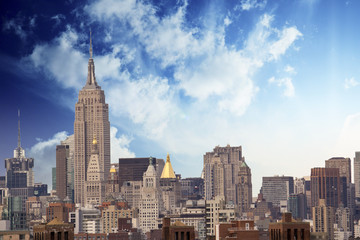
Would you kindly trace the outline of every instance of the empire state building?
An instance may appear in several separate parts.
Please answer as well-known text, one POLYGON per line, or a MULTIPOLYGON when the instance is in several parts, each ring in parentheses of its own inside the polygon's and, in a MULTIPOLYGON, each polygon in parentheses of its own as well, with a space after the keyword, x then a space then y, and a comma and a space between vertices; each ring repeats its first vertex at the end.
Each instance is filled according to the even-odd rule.
POLYGON ((96 82, 94 61, 92 57, 92 50, 91 33, 90 36, 90 57, 88 63, 88 73, 86 85, 79 91, 78 101, 75 105, 74 137, 75 142, 74 157, 74 187, 75 203, 80 203, 83 207, 85 204, 85 182, 87 178, 87 172, 92 150, 92 143, 94 138, 96 138, 97 142, 99 158, 99 170, 104 173, 104 177, 106 180, 110 169, 110 133, 109 112, 108 105, 105 101, 105 96, 104 92, 96 82))

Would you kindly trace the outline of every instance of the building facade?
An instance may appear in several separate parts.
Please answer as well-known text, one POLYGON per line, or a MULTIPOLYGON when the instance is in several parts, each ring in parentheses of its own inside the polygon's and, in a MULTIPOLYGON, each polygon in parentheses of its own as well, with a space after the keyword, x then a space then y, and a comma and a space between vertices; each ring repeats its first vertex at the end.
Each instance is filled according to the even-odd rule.
POLYGON ((263 198, 268 202, 272 202, 274 206, 278 206, 280 205, 280 201, 287 201, 289 195, 293 193, 294 188, 294 184, 293 177, 287 176, 275 176, 271 177, 263 177, 262 180, 262 186, 261 190, 263 195, 263 198))
POLYGON ((336 208, 339 206, 340 200, 340 177, 338 168, 312 168, 311 171, 311 207, 318 206, 320 199, 324 199, 326 206, 330 206, 336 208))
POLYGON ((91 155, 92 143, 94 137, 98 140, 99 162, 100 171, 104 173, 104 177, 106 180, 110 169, 110 131, 109 112, 108 105, 105 101, 105 93, 97 83, 95 76, 95 67, 92 53, 91 36, 90 39, 90 56, 88 64, 88 72, 87 81, 85 85, 79 93, 78 101, 75 105, 74 138, 75 145, 74 154, 74 183, 75 203, 85 204, 85 182, 87 178, 87 170, 91 155))

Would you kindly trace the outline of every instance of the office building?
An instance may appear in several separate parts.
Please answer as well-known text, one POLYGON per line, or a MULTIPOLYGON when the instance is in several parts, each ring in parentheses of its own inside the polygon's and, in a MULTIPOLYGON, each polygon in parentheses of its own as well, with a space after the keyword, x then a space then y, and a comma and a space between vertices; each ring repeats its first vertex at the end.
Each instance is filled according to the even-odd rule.
POLYGON ((336 208, 339 206, 340 200, 340 183, 339 168, 312 168, 311 171, 311 202, 312 200, 311 207, 318 206, 320 199, 324 199, 326 206, 330 206, 336 208))
POLYGON ((319 199, 317 205, 313 207, 312 206, 313 226, 313 232, 326 232, 328 235, 328 240, 333 240, 334 238, 334 224, 335 220, 334 211, 334 207, 330 206, 328 206, 325 199, 319 199))
POLYGON ((70 240, 74 239, 74 225, 69 223, 63 223, 65 222, 58 220, 60 219, 55 219, 50 222, 37 225, 35 225, 33 229, 34 233, 34 240, 45 240, 49 239, 50 240, 70 240))
POLYGON ((291 213, 283 213, 282 216, 282 220, 279 222, 274 223, 270 223, 269 226, 270 240, 293 239, 311 240, 310 239, 310 225, 308 222, 294 221, 292 217, 291 213))
POLYGON ((274 203, 273 204, 273 205, 278 206, 280 205, 280 201, 287 201, 289 195, 293 193, 294 189, 294 184, 293 177, 287 176, 274 176, 272 177, 263 177, 262 180, 262 186, 261 190, 263 195, 263 198, 268 202, 274 203))
POLYGON ((160 178, 160 185, 164 207, 164 210, 168 213, 173 213, 177 210, 176 209, 180 207, 181 193, 180 175, 175 175, 175 173, 172 167, 169 154, 167 154, 167 159, 160 178))
POLYGON ((161 193, 159 179, 159 175, 155 169, 155 164, 154 160, 150 157, 148 168, 143 176, 143 186, 142 186, 140 202, 139 207, 139 220, 140 228, 144 234, 150 231, 158 228, 157 220, 161 211, 163 210, 163 207, 161 193))
POLYGON ((105 199, 105 187, 106 183, 104 177, 104 173, 100 165, 99 153, 98 144, 96 137, 94 137, 92 146, 92 150, 90 160, 88 164, 86 179, 85 184, 85 203, 88 204, 100 205, 105 199))
POLYGON ((215 199, 211 200, 206 200, 206 210, 205 214, 206 224, 206 229, 207 235, 208 237, 217 235, 216 234, 216 226, 221 223, 226 223, 235 220, 236 216, 236 212, 235 205, 233 204, 226 204, 225 199, 223 196, 216 196, 215 199))
POLYGON ((287 202, 287 212, 289 212, 291 213, 293 218, 296 219, 306 219, 307 217, 307 204, 306 195, 302 193, 298 193, 300 194, 290 194, 290 195, 287 202))
POLYGON ((124 182, 121 188, 121 194, 125 199, 128 203, 130 207, 139 208, 140 204, 141 194, 142 185, 143 181, 128 181, 124 182))
POLYGON ((110 170, 106 184, 106 196, 111 196, 114 198, 116 198, 120 196, 120 189, 119 182, 119 178, 117 170, 115 166, 111 166, 110 170))
POLYGON ((180 179, 181 189, 181 193, 182 201, 193 200, 198 200, 203 198, 204 196, 204 179, 202 178, 186 178, 184 179, 180 179))
POLYGON ((354 175, 355 193, 355 197, 360 200, 360 152, 355 152, 354 165, 354 175))
POLYGON ((154 162, 154 167, 160 178, 160 176, 163 170, 164 164, 164 160, 162 159, 158 159, 150 157, 151 158, 119 158, 119 163, 118 172, 120 189, 122 187, 124 182, 129 181, 142 181, 143 179, 143 175, 146 171, 148 169, 149 163, 149 159, 152 158, 154 162))
POLYGON ((65 140, 61 142, 61 145, 56 145, 56 180, 57 178, 56 185, 57 183, 56 190, 57 196, 62 200, 67 197, 73 200, 74 198, 74 140, 74 135, 71 135, 65 140))
POLYGON ((240 165, 239 172, 239 182, 237 186, 237 200, 240 214, 246 212, 250 207, 252 203, 252 187, 251 174, 251 170, 248 166, 244 160, 240 165))
POLYGON ((108 105, 105 101, 105 93, 97 83, 95 76, 95 68, 92 53, 91 35, 90 37, 90 57, 88 63, 88 73, 86 85, 79 91, 78 101, 75 105, 74 138, 74 183, 75 203, 81 203, 82 207, 85 203, 85 183, 87 179, 87 172, 89 163, 91 156, 93 138, 95 137, 97 140, 99 163, 100 172, 104 173, 104 179, 107 179, 110 168, 110 131, 109 112, 108 105))
POLYGON ((115 233, 119 231, 118 227, 119 219, 126 218, 128 219, 137 218, 137 209, 135 208, 123 208, 118 206, 114 204, 111 204, 101 209, 102 215, 101 222, 102 220, 102 233, 115 233))
POLYGON ((224 196, 227 203, 232 203, 236 205, 238 204, 238 200, 237 189, 239 182, 239 171, 241 163, 244 162, 244 158, 242 156, 242 146, 232 147, 228 144, 226 147, 222 147, 216 146, 212 152, 207 152, 204 156, 204 165, 205 199, 208 200, 214 199, 217 196, 224 196))
POLYGON ((89 207, 82 207, 76 208, 74 212, 70 212, 69 215, 69 222, 74 224, 75 228, 74 227, 74 232, 75 234, 82 233, 92 234, 101 233, 101 212, 100 210, 95 208, 90 205, 89 207))
POLYGON ((161 239, 166 240, 180 239, 185 240, 195 240, 195 234, 194 227, 192 226, 188 226, 185 224, 179 221, 175 223, 172 225, 169 223, 171 222, 170 218, 163 218, 162 231, 162 235, 161 239))
POLYGON ((336 157, 330 159, 325 161, 325 167, 328 168, 337 168, 339 169, 340 181, 340 200, 344 207, 348 207, 347 196, 347 189, 351 182, 351 162, 350 158, 336 157))

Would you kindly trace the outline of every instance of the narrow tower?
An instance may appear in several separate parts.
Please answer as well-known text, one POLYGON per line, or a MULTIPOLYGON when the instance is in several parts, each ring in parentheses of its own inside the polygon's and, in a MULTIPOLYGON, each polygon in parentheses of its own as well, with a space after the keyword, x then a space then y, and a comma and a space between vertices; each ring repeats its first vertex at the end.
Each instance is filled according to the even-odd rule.
POLYGON ((90 50, 89 48, 90 57, 88 63, 88 72, 87 81, 85 85, 79 93, 78 101, 75 105, 74 138, 75 136, 74 177, 74 183, 75 203, 85 204, 85 197, 84 188, 87 177, 87 170, 91 155, 93 137, 96 137, 99 156, 99 164, 100 172, 104 172, 104 179, 107 179, 110 168, 110 129, 108 105, 105 101, 105 95, 103 91, 96 81, 92 47, 91 32, 90 33, 90 50))

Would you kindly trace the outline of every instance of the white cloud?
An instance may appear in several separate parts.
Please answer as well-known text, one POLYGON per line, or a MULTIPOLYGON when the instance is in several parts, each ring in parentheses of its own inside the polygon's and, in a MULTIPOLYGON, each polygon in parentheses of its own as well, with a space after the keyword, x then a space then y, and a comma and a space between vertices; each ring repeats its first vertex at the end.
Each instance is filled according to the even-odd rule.
POLYGON ((56 145, 60 144, 60 142, 66 139, 68 135, 66 131, 62 131, 55 134, 50 138, 46 140, 36 139, 39 141, 34 145, 32 146, 28 152, 27 157, 34 157, 34 168, 36 179, 35 177, 35 182, 42 182, 48 184, 49 188, 47 189, 51 189, 51 168, 56 167, 56 145))
POLYGON ((66 88, 71 88, 80 89, 83 83, 86 78, 87 60, 84 54, 80 51, 73 48, 78 39, 77 33, 69 26, 66 31, 62 33, 59 37, 55 39, 50 43, 36 45, 31 55, 23 60, 28 61, 34 65, 39 70, 43 71, 50 79, 54 79, 61 85, 66 88), (79 69, 84 69, 84 71, 79 71, 79 69))
POLYGON ((346 78, 345 81, 344 85, 345 89, 349 89, 350 88, 355 87, 360 84, 359 83, 359 82, 354 79, 354 77, 350 77, 352 78, 346 78))
POLYGON ((131 158, 135 157, 135 154, 129 150, 129 146, 132 139, 131 139, 123 134, 121 136, 117 137, 118 130, 117 128, 112 126, 110 130, 111 144, 111 162, 114 163, 118 163, 118 159, 121 158, 131 158))
POLYGON ((286 65, 285 69, 283 70, 287 73, 292 74, 296 74, 296 70, 291 66, 290 65, 286 65))
POLYGON ((270 51, 271 57, 275 60, 277 60, 280 56, 284 54, 288 48, 292 45, 295 40, 302 36, 302 34, 298 31, 296 27, 288 27, 290 28, 285 28, 281 31, 279 35, 279 39, 270 46, 270 51))
POLYGON ((235 7, 237 8, 235 9, 240 9, 244 11, 248 11, 254 8, 258 8, 262 9, 266 6, 267 2, 267 0, 241 0, 241 3, 235 7))
POLYGON ((279 87, 284 87, 284 90, 283 95, 287 97, 294 97, 295 95, 295 90, 292 81, 292 79, 288 77, 277 79, 274 78, 276 77, 272 77, 267 81, 272 84, 273 83, 277 85, 279 87))
POLYGON ((27 35, 23 28, 22 24, 23 23, 15 20, 16 19, 12 19, 8 21, 6 21, 3 25, 3 30, 10 30, 15 31, 13 32, 23 40, 25 40, 27 36, 27 35))

